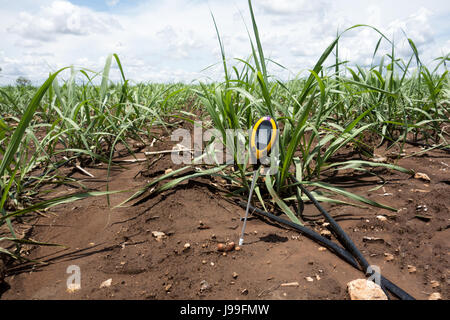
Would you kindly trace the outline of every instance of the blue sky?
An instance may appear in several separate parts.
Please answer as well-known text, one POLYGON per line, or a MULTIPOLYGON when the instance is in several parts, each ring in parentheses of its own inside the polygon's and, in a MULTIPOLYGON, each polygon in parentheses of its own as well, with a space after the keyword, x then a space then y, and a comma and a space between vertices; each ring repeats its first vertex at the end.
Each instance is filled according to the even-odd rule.
MULTIPOLYGON (((69 65, 101 72, 106 57, 110 53, 118 53, 128 78, 136 81, 168 82, 221 79, 220 52, 210 11, 214 13, 225 47, 227 58, 247 58, 251 51, 244 23, 251 26, 246 0, 223 1, 219 0, 168 0, 164 1, 148 0, 20 0, 15 2, 0 0, 0 39, 0 85, 12 83, 20 76, 25 76, 37 84, 46 78, 50 72, 69 65), (204 69, 215 64, 213 68, 204 69)), ((410 0, 406 1, 368 0, 319 0, 315 1, 299 0, 253 0, 254 9, 266 56, 287 67, 282 69, 274 65, 269 66, 272 74, 283 79, 291 78, 312 68, 326 47, 333 41, 337 30, 342 30, 356 24, 369 24, 379 29, 395 42, 397 55, 406 60, 412 53, 403 32, 415 42, 419 50, 422 61, 432 63, 432 59, 450 53, 450 6, 446 0, 410 0)), ((379 37, 372 29, 358 28, 347 33, 340 43, 340 58, 362 66, 371 64, 372 54, 379 37)), ((380 46, 380 54, 387 54, 390 49, 386 42, 380 46)), ((120 79, 117 67, 110 75, 115 79, 120 79)))
POLYGON ((94 10, 98 11, 117 12, 135 7, 146 2, 148 3, 152 2, 155 3, 159 1, 131 0, 75 0, 71 0, 70 2, 75 5, 88 7, 94 10))

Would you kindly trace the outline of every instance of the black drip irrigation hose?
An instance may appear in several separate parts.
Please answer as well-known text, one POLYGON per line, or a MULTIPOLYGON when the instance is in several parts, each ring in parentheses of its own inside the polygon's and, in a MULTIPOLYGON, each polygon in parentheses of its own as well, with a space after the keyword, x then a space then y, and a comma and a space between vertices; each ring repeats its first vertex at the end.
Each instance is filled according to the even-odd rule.
POLYGON ((340 243, 356 258, 366 275, 368 270, 369 264, 366 259, 362 256, 361 252, 357 249, 353 242, 347 235, 337 222, 328 214, 312 195, 309 191, 300 184, 296 178, 291 177, 294 182, 298 184, 297 186, 302 190, 313 203, 316 207, 330 224, 332 228, 335 232, 335 234, 340 243))
MULTIPOLYGON (((340 243, 353 255, 359 263, 362 268, 366 276, 371 276, 370 265, 352 241, 345 232, 340 226, 317 201, 308 190, 304 187, 300 183, 294 176, 291 176, 292 180, 293 181, 298 184, 298 186, 307 196, 330 224, 332 228, 335 232, 335 234, 340 243)), ((380 284, 383 290, 386 288, 382 280, 380 284)), ((411 299, 415 299, 414 298, 408 295, 411 299)))
MULTIPOLYGON (((328 239, 320 235, 314 231, 291 221, 286 220, 265 211, 259 209, 255 207, 250 204, 249 207, 252 211, 275 221, 279 223, 290 227, 298 231, 314 241, 315 241, 331 250, 345 261, 355 268, 361 270, 361 268, 357 261, 351 253, 345 249, 328 239)), ((387 279, 384 276, 380 275, 381 286, 386 288, 390 292, 398 298, 402 300, 416 300, 403 290, 387 279)), ((247 203, 242 202, 238 202, 239 205, 244 208, 247 206, 247 203)))

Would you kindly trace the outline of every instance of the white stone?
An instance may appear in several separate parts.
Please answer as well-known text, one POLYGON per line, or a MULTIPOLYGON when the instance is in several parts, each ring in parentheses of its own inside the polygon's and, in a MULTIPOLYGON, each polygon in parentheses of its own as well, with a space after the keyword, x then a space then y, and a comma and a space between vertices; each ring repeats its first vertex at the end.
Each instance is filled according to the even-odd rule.
POLYGON ((112 283, 112 278, 108 279, 101 283, 100 288, 103 288, 110 287, 112 283))
POLYGON ((347 287, 349 295, 351 300, 389 300, 379 285, 371 281, 364 279, 357 279, 347 283, 347 287))
POLYGON ((433 293, 429 296, 428 300, 442 300, 442 297, 440 293, 436 292, 434 293, 433 293))
POLYGON ((157 241, 161 241, 162 239, 166 238, 166 236, 164 232, 156 231, 152 231, 152 236, 156 238, 157 241))
POLYGON ((298 287, 299 285, 299 283, 297 282, 292 282, 288 283, 282 283, 281 286, 284 287, 298 287))

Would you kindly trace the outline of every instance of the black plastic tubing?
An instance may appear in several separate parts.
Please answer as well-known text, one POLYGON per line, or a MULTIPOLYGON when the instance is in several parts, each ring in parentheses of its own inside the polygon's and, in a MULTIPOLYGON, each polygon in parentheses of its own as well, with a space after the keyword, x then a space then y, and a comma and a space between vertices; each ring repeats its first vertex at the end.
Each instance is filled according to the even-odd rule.
MULTIPOLYGON (((275 221, 279 223, 290 227, 298 231, 306 236, 311 239, 328 248, 345 261, 357 269, 362 270, 358 263, 349 251, 346 250, 330 240, 320 235, 314 231, 291 221, 286 220, 267 212, 250 205, 249 207, 252 211, 275 221)), ((398 298, 402 300, 416 300, 403 290, 387 279, 380 274, 381 285, 398 298)), ((244 208, 246 207, 247 203, 239 202, 239 205, 244 208)))

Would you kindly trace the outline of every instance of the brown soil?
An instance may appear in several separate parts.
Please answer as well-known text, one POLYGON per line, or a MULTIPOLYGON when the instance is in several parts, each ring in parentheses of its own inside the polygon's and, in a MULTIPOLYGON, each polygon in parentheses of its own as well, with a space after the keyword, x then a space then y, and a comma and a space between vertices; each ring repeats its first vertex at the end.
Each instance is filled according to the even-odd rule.
MULTIPOLYGON (((32 265, 9 266, 0 294, 2 299, 347 299, 346 282, 363 277, 362 273, 346 263, 329 251, 321 251, 318 244, 296 232, 254 217, 247 224, 246 242, 239 251, 231 251, 225 255, 217 250, 217 243, 238 240, 242 224, 239 220, 245 211, 214 188, 209 178, 199 178, 182 184, 157 196, 148 196, 134 206, 109 209, 106 197, 94 197, 55 207, 43 214, 27 220, 31 237, 39 241, 63 244, 69 248, 56 249, 52 247, 26 247, 30 258, 48 262, 46 266, 32 265), (71 275, 65 272, 70 265, 78 265, 81 271, 81 289, 72 293, 67 292, 66 280, 71 275), (152 231, 163 231, 168 237, 159 242, 152 236, 152 231), (107 279, 113 279, 110 287, 100 289, 100 284, 107 279), (281 284, 298 282, 299 286, 287 287, 281 284), (183 248, 187 242, 191 245, 189 249, 183 248)), ((398 160, 399 165, 429 175, 431 182, 414 179, 407 174, 378 170, 378 174, 386 180, 385 186, 373 191, 380 177, 344 172, 329 178, 330 182, 353 192, 400 209, 397 213, 372 207, 367 209, 337 205, 324 205, 331 214, 338 217, 339 222, 371 264, 380 266, 382 274, 416 298, 425 300, 432 292, 440 292, 444 299, 450 299, 448 281, 450 273, 448 266, 450 230, 449 192, 450 170, 450 155, 441 151, 430 151, 421 155, 398 160), (363 237, 380 238, 376 241, 364 241, 363 237), (384 215, 389 219, 380 222, 377 215, 384 215), (385 254, 392 254, 394 259, 387 262, 385 254)), ((123 165, 127 168, 114 167, 110 177, 109 190, 137 189, 169 168, 175 169, 170 160, 170 155, 165 155, 155 162, 153 160, 123 165)), ((105 190, 106 166, 95 166, 86 168, 96 179, 88 179, 76 171, 71 177, 82 179, 85 185, 94 189, 105 190)), ((115 194, 110 197, 112 207, 127 199, 133 192, 115 194)), ((158 140, 150 151, 171 149, 173 143, 158 140)), ((76 191, 63 186, 51 190, 51 197, 76 191)), ((308 203, 305 208, 306 214, 317 214, 316 209, 308 203)), ((321 220, 309 223, 311 227, 321 232, 321 220)), ((405 151, 408 155, 421 149, 410 145, 405 151)), ((143 153, 138 153, 136 158, 144 158, 143 153)))

